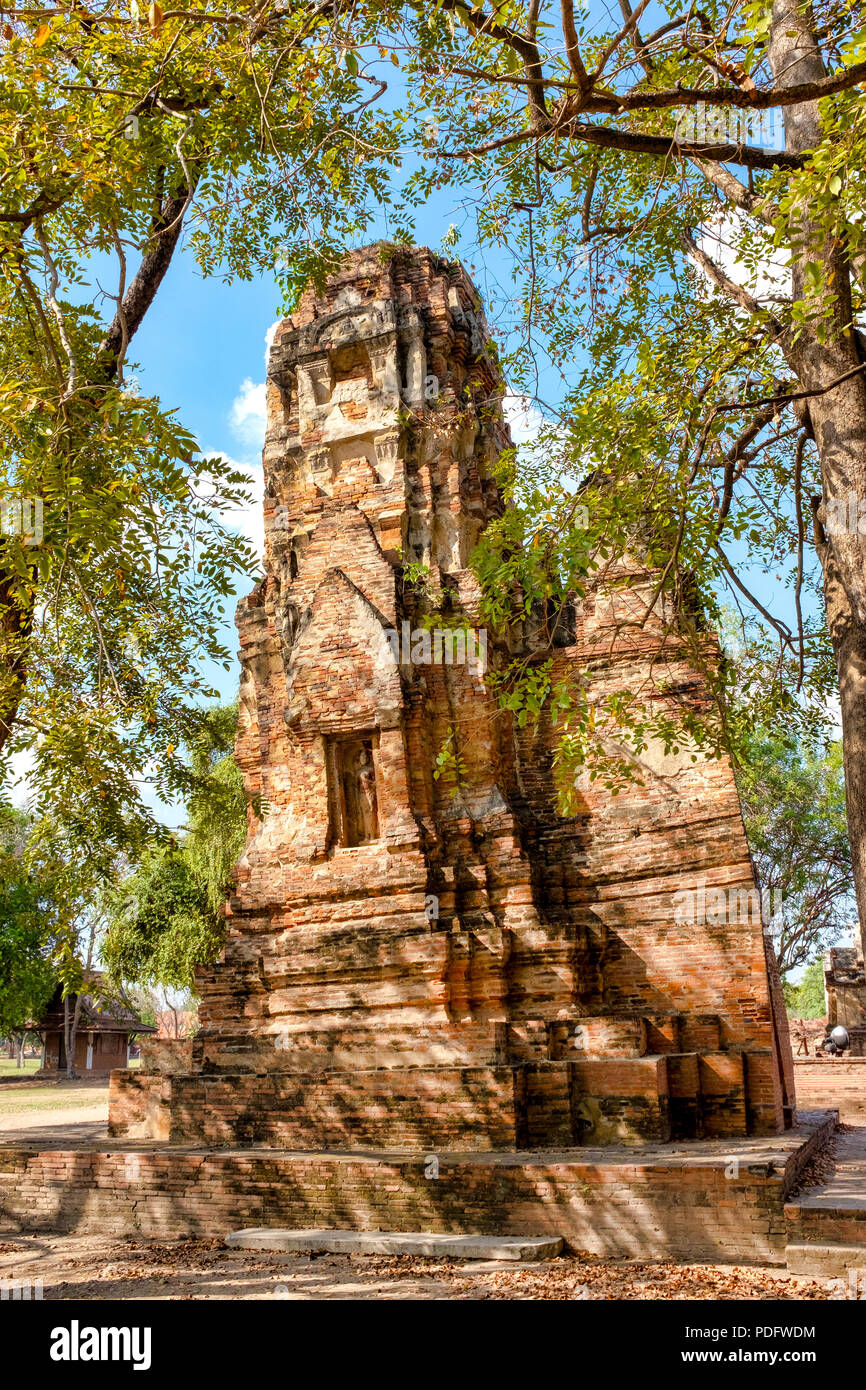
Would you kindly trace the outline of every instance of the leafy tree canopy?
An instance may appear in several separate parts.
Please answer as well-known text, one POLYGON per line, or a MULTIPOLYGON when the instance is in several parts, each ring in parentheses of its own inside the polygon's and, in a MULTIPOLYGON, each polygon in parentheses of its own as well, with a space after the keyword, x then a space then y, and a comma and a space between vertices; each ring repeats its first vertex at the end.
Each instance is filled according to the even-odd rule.
POLYGON ((847 829, 841 745, 835 742, 824 755, 804 753, 789 740, 776 735, 752 735, 739 779, 745 824, 760 885, 768 893, 776 952, 782 974, 805 965, 851 930, 857 920, 847 829))
MULTIPOLYGON (((201 459, 194 438, 168 405, 140 393, 131 374, 130 346, 182 244, 204 274, 243 279, 274 273, 289 299, 367 224, 366 202, 380 206, 387 194, 381 161, 395 141, 369 108, 380 87, 360 74, 352 43, 375 29, 338 5, 257 3, 229 11, 209 0, 189 11, 103 0, 88 6, 35 5, 4 10, 0 39, 0 302, 0 492, 18 514, 0 529, 0 747, 32 751, 40 809, 63 807, 69 833, 113 851, 141 846, 159 830, 139 791, 145 780, 168 800, 189 789, 190 768, 177 750, 195 738, 208 690, 200 672, 204 658, 231 664, 219 630, 235 578, 255 569, 255 556, 225 525, 222 514, 247 503, 244 477, 219 458, 201 459), (20 511, 21 499, 40 499, 43 519, 20 511)), ((190 352, 200 350, 191 324, 190 352)))
POLYGON ((109 926, 102 949, 104 963, 115 980, 140 985, 159 985, 182 989, 194 989, 196 967, 214 962, 223 946, 224 934, 221 912, 230 884, 230 872, 243 848, 247 831, 247 810, 241 775, 230 751, 238 712, 233 706, 209 710, 190 757, 196 785, 188 800, 188 827, 178 843, 167 846, 156 844, 147 848, 133 872, 120 882, 112 901, 109 926))
POLYGON ((820 956, 807 967, 799 984, 783 983, 783 989, 788 1013, 791 1018, 821 1018, 826 1012, 826 1002, 824 988, 823 965, 820 956))
POLYGON ((39 1019, 56 985, 57 976, 50 957, 51 928, 56 926, 57 907, 53 882, 48 874, 33 871, 24 857, 29 821, 25 814, 3 805, 0 809, 0 1034, 14 1032, 39 1019))

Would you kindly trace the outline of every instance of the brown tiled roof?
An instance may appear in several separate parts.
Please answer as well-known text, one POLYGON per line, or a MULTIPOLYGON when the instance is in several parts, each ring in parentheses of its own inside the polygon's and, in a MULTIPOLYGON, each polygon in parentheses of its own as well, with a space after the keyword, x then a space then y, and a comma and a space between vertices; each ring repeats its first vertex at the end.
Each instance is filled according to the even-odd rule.
MULTIPOLYGON (((153 1026, 145 1024, 128 1004, 117 996, 102 996, 98 991, 83 994, 78 1029, 90 1032, 153 1033, 157 1030, 153 1026)), ((61 990, 58 986, 39 1025, 40 1030, 49 1031, 62 1030, 64 1026, 64 1009, 61 990)), ((70 1007, 74 1008, 76 997, 73 993, 70 997, 70 1007)))

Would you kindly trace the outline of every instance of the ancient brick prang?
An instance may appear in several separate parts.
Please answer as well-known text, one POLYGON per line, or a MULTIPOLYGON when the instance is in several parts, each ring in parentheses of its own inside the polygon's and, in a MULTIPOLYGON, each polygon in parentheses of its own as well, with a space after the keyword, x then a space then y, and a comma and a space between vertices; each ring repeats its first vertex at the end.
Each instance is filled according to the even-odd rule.
POLYGON ((554 658, 554 678, 588 679, 590 691, 652 690, 652 700, 701 707, 707 691, 661 611, 644 620, 656 580, 636 563, 621 563, 583 602, 565 605, 550 643, 535 623, 485 642, 471 557, 484 527, 503 510, 492 467, 509 439, 501 414, 502 385, 478 297, 464 270, 426 250, 378 247, 352 253, 320 296, 309 290, 294 317, 278 326, 270 356, 265 471, 266 576, 238 613, 243 665, 237 752, 255 812, 229 910, 225 960, 200 976, 202 1024, 187 1071, 152 1071, 115 1085, 114 1130, 121 1133, 150 1109, 155 1133, 207 1144, 256 1143, 301 1149, 326 1145, 502 1149, 770 1133, 782 1128, 794 1095, 781 1063, 789 1048, 775 966, 757 914, 719 914, 717 903, 754 893, 754 879, 730 764, 649 745, 632 790, 615 797, 598 782, 579 785, 577 814, 562 818, 552 776, 556 737, 546 720, 520 729, 489 694, 483 668, 508 649, 535 662, 554 658))

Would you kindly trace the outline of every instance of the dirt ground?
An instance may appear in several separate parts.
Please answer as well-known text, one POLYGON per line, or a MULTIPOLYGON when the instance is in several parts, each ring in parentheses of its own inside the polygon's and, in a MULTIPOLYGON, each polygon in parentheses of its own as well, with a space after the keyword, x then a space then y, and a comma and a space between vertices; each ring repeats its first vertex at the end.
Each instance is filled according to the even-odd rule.
POLYGON ((572 1256, 516 1267, 505 1262, 483 1261, 446 1262, 434 1259, 364 1255, 276 1255, 225 1249, 219 1240, 154 1241, 131 1238, 60 1235, 16 1235, 0 1231, 0 1280, 42 1280, 42 1297, 47 1300, 230 1300, 234 1299, 343 1300, 727 1300, 826 1300, 833 1291, 828 1281, 795 1277, 774 1269, 641 1263, 572 1256))
POLYGON ((83 1078, 77 1082, 15 1078, 0 1085, 0 1142, 23 1138, 57 1138, 59 1142, 102 1138, 107 1132, 108 1104, 108 1078, 83 1078))

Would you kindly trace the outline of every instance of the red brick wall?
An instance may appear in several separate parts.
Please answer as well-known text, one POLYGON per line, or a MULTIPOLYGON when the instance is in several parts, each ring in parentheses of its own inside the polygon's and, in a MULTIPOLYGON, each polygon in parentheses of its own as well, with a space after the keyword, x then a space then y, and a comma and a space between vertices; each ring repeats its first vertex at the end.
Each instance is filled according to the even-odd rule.
POLYGON ((839 1110, 841 1120, 862 1123, 866 1114, 866 1058, 825 1059, 798 1059, 794 1058, 794 1072, 798 1106, 805 1109, 834 1108, 839 1110))
POLYGON ((786 1237, 783 1201, 823 1134, 815 1128, 784 1149, 743 1153, 737 1177, 729 1176, 737 1150, 669 1157, 656 1150, 648 1161, 599 1162, 601 1150, 585 1162, 574 1162, 574 1155, 439 1155, 439 1177, 431 1178, 430 1156, 295 1155, 277 1152, 193 1153, 173 1151, 115 1152, 0 1149, 0 1216, 12 1229, 89 1231, 107 1234, 214 1237, 245 1226, 323 1227, 337 1229, 559 1234, 576 1250, 646 1259, 706 1260, 784 1265, 786 1237))
POLYGON ((581 1143, 633 1143, 667 1139, 670 1135, 666 1058, 643 1058, 476 1068, 420 1068, 346 1072, 239 1074, 225 1072, 180 1074, 118 1070, 111 1077, 110 1132, 114 1137, 152 1135, 172 1142, 222 1146, 244 1143, 289 1149, 332 1148, 458 1148, 466 1151, 509 1150, 581 1143))

